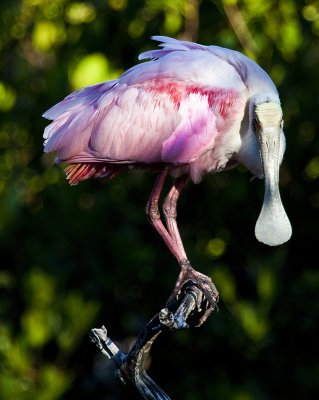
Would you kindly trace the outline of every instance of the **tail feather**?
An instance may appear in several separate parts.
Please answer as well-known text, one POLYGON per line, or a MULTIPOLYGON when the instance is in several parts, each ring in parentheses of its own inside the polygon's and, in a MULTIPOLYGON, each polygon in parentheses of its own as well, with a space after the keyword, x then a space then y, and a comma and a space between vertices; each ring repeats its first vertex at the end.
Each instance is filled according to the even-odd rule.
POLYGON ((123 165, 112 164, 94 163, 74 163, 65 168, 66 177, 70 185, 75 185, 82 181, 86 180, 90 178, 102 178, 111 179, 122 171, 126 167, 123 165))

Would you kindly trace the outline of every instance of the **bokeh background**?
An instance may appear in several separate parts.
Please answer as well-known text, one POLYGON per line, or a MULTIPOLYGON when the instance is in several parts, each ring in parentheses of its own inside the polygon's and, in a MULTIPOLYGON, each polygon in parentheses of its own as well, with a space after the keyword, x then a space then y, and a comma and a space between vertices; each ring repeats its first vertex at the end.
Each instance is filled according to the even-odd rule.
POLYGON ((148 372, 172 398, 177 400, 218 399, 228 400, 313 399, 319 396, 318 320, 319 316, 318 220, 319 202, 319 138, 318 131, 319 79, 319 0, 100 0, 82 1, 60 0, 0 0, 0 253, 0 398, 6 400, 140 399, 139 394, 115 378, 112 365, 88 339, 90 329, 105 324, 112 339, 127 350, 147 321, 163 307, 177 277, 178 265, 145 219, 144 208, 155 177, 147 173, 125 173, 105 185, 94 179, 69 188, 61 166, 54 165, 53 155, 43 155, 42 134, 47 122, 41 117, 42 113, 75 89, 116 77, 136 63, 139 52, 158 46, 149 36, 159 34, 237 49, 256 60, 272 77, 280 92, 285 118, 287 149, 281 172, 281 195, 293 227, 293 236, 287 244, 274 249, 258 243, 254 236, 254 226, 262 204, 263 182, 255 179, 242 167, 220 174, 207 176, 200 185, 187 185, 179 205, 179 222, 189 256, 194 266, 211 276, 220 292, 219 310, 201 328, 158 337, 151 354, 148 372))

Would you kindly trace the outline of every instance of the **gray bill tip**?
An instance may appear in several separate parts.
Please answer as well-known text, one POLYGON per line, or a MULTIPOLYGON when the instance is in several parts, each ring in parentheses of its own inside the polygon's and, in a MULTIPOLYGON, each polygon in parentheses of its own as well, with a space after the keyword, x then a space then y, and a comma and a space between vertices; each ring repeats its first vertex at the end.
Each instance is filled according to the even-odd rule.
POLYGON ((292 234, 292 230, 290 222, 282 205, 280 199, 277 200, 270 203, 271 204, 264 203, 260 214, 255 227, 255 233, 257 240, 261 242, 270 246, 277 246, 282 244, 288 241, 292 234))

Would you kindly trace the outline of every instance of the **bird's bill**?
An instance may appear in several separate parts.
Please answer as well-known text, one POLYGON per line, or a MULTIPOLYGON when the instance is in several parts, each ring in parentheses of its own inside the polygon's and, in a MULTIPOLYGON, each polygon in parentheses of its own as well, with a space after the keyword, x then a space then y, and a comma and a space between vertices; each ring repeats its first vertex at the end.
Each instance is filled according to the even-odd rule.
POLYGON ((255 234, 257 239, 261 242, 271 246, 279 245, 288 241, 292 233, 292 228, 281 201, 279 190, 279 165, 280 161, 279 157, 282 115, 282 111, 279 104, 270 102, 257 105, 255 109, 255 122, 256 132, 259 143, 265 183, 265 188, 263 206, 255 227, 255 234))

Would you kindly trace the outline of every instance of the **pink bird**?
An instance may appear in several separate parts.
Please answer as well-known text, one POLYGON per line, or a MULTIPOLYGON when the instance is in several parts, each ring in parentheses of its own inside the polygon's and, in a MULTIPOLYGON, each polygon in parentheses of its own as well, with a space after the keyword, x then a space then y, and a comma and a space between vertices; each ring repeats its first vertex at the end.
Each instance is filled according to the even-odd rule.
POLYGON ((291 226, 281 202, 278 185, 279 179, 279 169, 285 149, 282 114, 279 96, 276 87, 265 71, 253 61, 239 52, 215 46, 207 46, 156 35, 153 40, 162 42, 159 49, 145 52, 139 56, 139 60, 150 59, 127 70, 119 79, 83 88, 71 94, 45 113, 44 117, 54 121, 44 130, 45 152, 57 152, 57 163, 67 162, 66 174, 71 186, 89 178, 112 178, 127 168, 143 168, 157 173, 156 181, 146 207, 146 213, 150 221, 179 263, 181 270, 173 293, 176 295, 185 281, 192 279, 201 287, 208 298, 214 295, 206 276, 193 269, 188 260, 179 232, 176 220, 176 204, 188 177, 196 184, 209 172, 219 172, 241 163, 258 178, 264 178, 265 184, 264 202, 254 230, 258 240, 273 247, 285 242, 291 237, 291 226), (172 187, 163 203, 163 211, 165 222, 161 220, 158 203, 165 179, 169 173, 174 179, 172 187))

